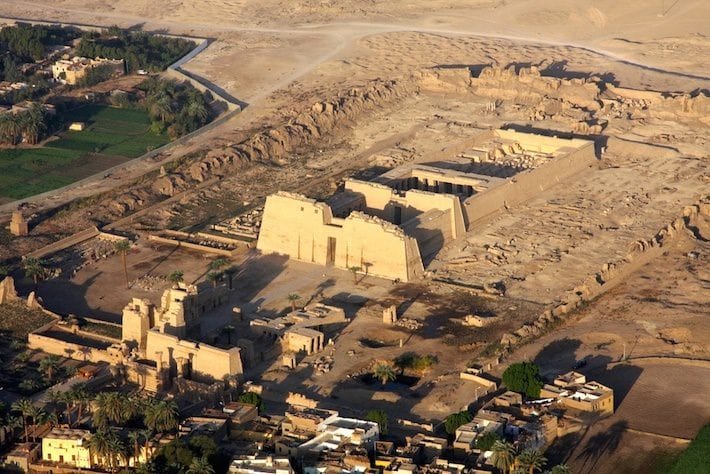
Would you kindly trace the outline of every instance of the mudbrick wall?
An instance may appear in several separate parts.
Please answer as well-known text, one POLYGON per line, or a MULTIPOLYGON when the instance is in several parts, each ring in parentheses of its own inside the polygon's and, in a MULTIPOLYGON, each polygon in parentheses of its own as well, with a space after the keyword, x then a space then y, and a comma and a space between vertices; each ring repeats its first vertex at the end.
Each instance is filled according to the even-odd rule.
POLYGON ((540 335, 550 327, 567 319, 574 310, 608 290, 638 268, 661 255, 664 248, 670 244, 679 234, 688 233, 697 238, 697 220, 702 216, 710 216, 710 196, 705 196, 696 204, 684 207, 680 216, 661 229, 651 238, 635 242, 627 255, 621 260, 604 264, 601 269, 594 274, 590 275, 552 307, 545 310, 535 321, 527 323, 512 333, 505 333, 501 338, 500 343, 504 349, 510 351, 514 346, 519 345, 540 335))

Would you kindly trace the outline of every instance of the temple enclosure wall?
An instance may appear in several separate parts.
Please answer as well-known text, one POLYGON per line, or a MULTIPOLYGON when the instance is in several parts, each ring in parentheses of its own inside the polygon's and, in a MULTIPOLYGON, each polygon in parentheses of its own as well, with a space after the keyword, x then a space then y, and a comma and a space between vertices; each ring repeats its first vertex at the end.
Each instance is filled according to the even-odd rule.
POLYGON ((593 142, 579 139, 566 139, 519 133, 512 131, 497 130, 493 132, 500 137, 518 141, 525 150, 562 154, 542 166, 519 173, 502 184, 475 195, 465 200, 463 208, 469 225, 496 212, 501 209, 516 205, 532 198, 539 193, 552 187, 578 173, 595 165, 597 161, 593 142))
POLYGON ((398 225, 404 223, 432 210, 449 211, 450 220, 443 227, 442 232, 455 238, 463 234, 466 230, 460 202, 457 196, 450 194, 441 194, 416 189, 402 192, 397 192, 388 186, 381 184, 349 179, 345 183, 345 190, 362 195, 365 202, 365 212, 369 215, 373 215, 398 225))
POLYGON ((398 227, 377 217, 367 215, 360 212, 353 212, 345 219, 334 217, 328 205, 294 194, 280 192, 267 197, 257 248, 264 253, 284 254, 292 259, 346 269, 357 266, 370 275, 405 281, 410 281, 423 273, 423 265, 416 240, 406 234, 398 227))
POLYGON ((243 373, 239 348, 222 349, 204 344, 180 339, 176 336, 159 332, 158 330, 154 329, 147 332, 146 351, 147 359, 158 361, 159 367, 163 362, 168 363, 172 374, 183 375, 184 365, 190 362, 192 373, 189 378, 200 381, 220 380, 225 376, 230 376, 243 373))

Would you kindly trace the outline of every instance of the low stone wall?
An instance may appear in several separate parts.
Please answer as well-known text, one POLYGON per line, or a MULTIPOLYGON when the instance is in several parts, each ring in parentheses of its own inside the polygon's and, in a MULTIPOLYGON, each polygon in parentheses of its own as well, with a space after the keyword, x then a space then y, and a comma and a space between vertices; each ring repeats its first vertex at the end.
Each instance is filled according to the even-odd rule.
POLYGON ((691 228, 695 227, 694 223, 699 216, 710 216, 710 196, 706 196, 697 204, 684 207, 680 216, 658 231, 653 237, 635 242, 629 253, 622 259, 604 264, 598 272, 586 278, 570 292, 562 298, 560 302, 547 309, 533 322, 524 324, 521 328, 511 333, 505 333, 499 341, 503 348, 509 351, 514 347, 524 343, 540 335, 550 327, 567 319, 569 313, 613 287, 634 271, 662 254, 665 246, 672 242, 682 232, 692 233, 691 228))
POLYGON ((230 257, 236 254, 237 249, 233 250, 220 249, 216 248, 193 243, 187 242, 181 240, 153 235, 149 235, 147 239, 160 243, 196 250, 203 252, 226 256, 230 257))
POLYGON ((101 234, 97 227, 91 227, 48 245, 28 254, 28 257, 41 258, 58 252, 91 239, 101 234))
POLYGON ((51 354, 59 356, 73 358, 71 359, 86 361, 95 363, 104 362, 111 364, 116 362, 106 351, 60 340, 36 333, 30 333, 28 336, 28 348, 42 351, 51 354))

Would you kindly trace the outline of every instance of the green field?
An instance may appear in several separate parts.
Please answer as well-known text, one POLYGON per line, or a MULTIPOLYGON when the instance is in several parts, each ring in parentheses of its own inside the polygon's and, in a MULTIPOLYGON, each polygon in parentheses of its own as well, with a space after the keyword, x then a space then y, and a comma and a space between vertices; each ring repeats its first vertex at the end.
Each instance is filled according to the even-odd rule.
POLYGON ((686 449, 680 455, 670 469, 663 471, 667 474, 710 474, 710 424, 704 426, 686 449))
POLYGON ((139 156, 168 142, 168 137, 163 134, 159 135, 149 131, 150 119, 146 112, 140 110, 122 109, 99 105, 88 105, 65 114, 65 123, 84 122, 88 125, 84 131, 66 131, 60 134, 60 138, 49 142, 41 148, 26 148, 0 149, 0 198, 20 199, 61 187, 139 156))

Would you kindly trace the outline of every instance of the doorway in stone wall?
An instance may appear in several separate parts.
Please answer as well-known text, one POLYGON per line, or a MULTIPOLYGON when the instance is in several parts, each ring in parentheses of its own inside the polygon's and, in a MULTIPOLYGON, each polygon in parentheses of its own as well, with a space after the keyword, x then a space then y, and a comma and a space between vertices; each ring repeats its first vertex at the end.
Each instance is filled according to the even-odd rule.
POLYGON ((328 237, 327 251, 326 260, 326 265, 330 265, 330 266, 334 265, 335 261, 336 249, 336 238, 332 237, 328 237))

